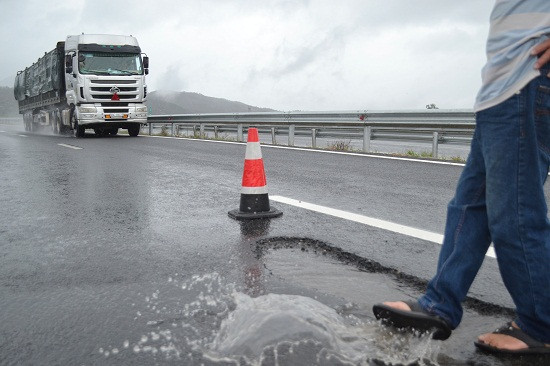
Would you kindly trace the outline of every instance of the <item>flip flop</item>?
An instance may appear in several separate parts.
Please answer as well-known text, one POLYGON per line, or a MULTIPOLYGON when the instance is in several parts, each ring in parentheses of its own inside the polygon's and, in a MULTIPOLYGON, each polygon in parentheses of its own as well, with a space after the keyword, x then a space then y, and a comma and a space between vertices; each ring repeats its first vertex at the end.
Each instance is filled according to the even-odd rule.
POLYGON ((507 335, 522 341, 528 346, 527 348, 516 350, 503 349, 492 346, 481 341, 475 341, 474 343, 476 347, 483 351, 495 354, 513 354, 517 355, 540 354, 550 354, 550 347, 545 346, 545 344, 534 339, 518 328, 512 326, 512 322, 510 322, 491 333, 498 334, 507 335))
POLYGON ((416 302, 405 302, 411 309, 411 311, 407 311, 396 309, 387 305, 381 304, 377 304, 373 306, 373 312, 376 318, 381 320, 385 324, 391 325, 397 328, 426 332, 435 331, 432 336, 433 339, 438 340, 445 340, 450 337, 452 330, 445 320, 438 316, 427 312, 416 302))

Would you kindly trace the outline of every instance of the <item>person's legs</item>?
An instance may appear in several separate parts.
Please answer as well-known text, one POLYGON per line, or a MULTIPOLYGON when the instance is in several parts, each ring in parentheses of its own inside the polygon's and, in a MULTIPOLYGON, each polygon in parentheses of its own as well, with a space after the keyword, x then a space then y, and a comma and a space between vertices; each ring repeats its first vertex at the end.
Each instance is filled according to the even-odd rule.
MULTIPOLYGON (((472 140, 470 153, 465 167, 458 182, 455 195, 448 205, 444 239, 440 252, 436 275, 429 283, 426 294, 418 300, 420 305, 426 312, 441 317, 453 330, 459 324, 462 316, 462 310, 461 303, 464 298, 484 259, 485 254, 491 241, 489 234, 485 198, 485 165, 482 150, 482 137, 477 127, 472 140)), ((405 311, 411 310, 408 304, 400 302, 384 302, 385 310, 388 310, 387 306, 394 309, 405 311)), ((375 315, 380 316, 380 306, 375 306, 375 315)), ((395 316, 385 312, 382 316, 395 316)))
POLYGON ((426 293, 419 300, 420 305, 427 311, 444 318, 452 329, 456 328, 462 319, 462 303, 483 261, 491 241, 488 226, 485 196, 486 191, 485 180, 485 164, 482 152, 483 137, 477 125, 466 165, 458 182, 455 195, 448 205, 444 239, 439 258, 436 274, 429 283, 426 293))
POLYGON ((521 93, 513 104, 508 104, 506 114, 488 113, 479 117, 484 120, 478 121, 487 127, 486 133, 495 137, 486 139, 486 143, 483 147, 487 165, 487 201, 489 225, 502 278, 516 305, 517 315, 515 322, 519 328, 535 339, 545 343, 550 343, 550 243, 550 223, 547 216, 547 207, 543 186, 547 179, 550 161, 550 79, 546 76, 549 70, 543 70, 542 76, 531 82, 521 93))

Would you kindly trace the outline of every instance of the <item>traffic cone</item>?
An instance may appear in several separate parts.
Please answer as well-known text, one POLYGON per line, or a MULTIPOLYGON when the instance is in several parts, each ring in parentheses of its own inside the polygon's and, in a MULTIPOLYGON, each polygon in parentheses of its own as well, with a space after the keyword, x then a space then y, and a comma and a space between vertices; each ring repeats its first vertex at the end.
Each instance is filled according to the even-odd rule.
POLYGON ((245 220, 278 217, 282 215, 281 211, 270 207, 266 179, 257 128, 249 128, 245 159, 240 202, 240 208, 228 212, 229 216, 238 220, 245 220))

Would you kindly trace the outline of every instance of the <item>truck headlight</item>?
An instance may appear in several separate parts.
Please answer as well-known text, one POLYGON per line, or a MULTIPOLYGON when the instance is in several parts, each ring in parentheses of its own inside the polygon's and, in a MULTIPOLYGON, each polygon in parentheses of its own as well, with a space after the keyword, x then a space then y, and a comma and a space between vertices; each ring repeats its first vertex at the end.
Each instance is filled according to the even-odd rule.
POLYGON ((79 107, 79 112, 82 113, 97 113, 97 108, 95 107, 86 106, 84 107, 80 106, 82 107, 79 107))
POLYGON ((140 106, 136 107, 136 112, 140 113, 138 112, 140 112, 144 113, 142 112, 147 112, 147 106, 140 106))

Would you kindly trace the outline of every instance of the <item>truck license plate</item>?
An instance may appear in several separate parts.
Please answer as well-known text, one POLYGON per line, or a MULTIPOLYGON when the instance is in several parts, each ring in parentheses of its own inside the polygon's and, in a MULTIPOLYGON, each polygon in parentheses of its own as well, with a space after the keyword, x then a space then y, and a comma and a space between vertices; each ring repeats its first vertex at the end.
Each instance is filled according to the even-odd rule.
POLYGON ((121 119, 119 118, 127 119, 128 117, 128 115, 126 114, 118 113, 114 113, 112 114, 107 114, 105 115, 105 119, 121 119))

